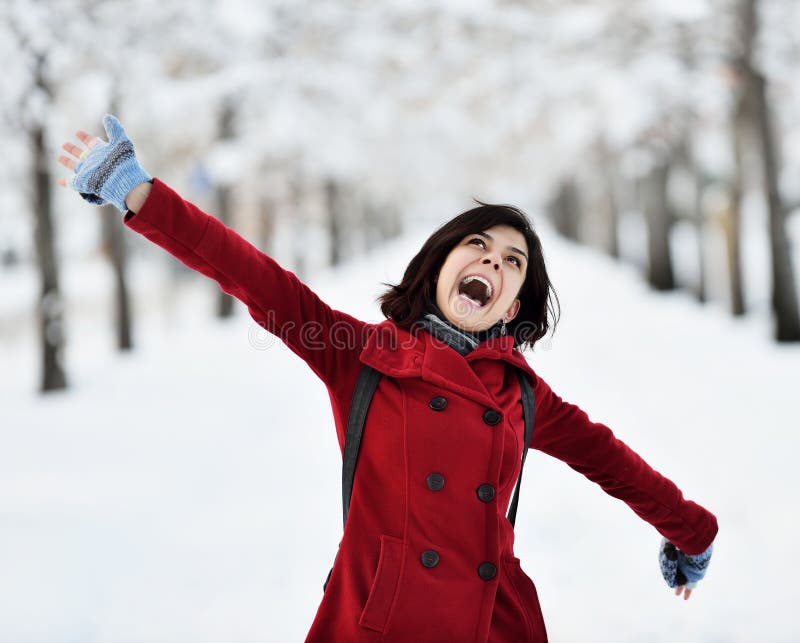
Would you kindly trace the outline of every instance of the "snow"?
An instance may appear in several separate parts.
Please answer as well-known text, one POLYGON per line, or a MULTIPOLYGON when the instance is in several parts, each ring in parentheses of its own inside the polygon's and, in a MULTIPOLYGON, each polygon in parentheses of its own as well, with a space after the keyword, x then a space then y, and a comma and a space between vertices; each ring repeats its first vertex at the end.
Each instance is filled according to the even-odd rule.
MULTIPOLYGON (((64 272, 70 390, 42 398, 34 392, 37 375, 35 324, 28 318, 0 347, 0 553, 0 641, 144 643, 189 640, 198 642, 301 641, 313 619, 341 535, 340 456, 324 387, 294 354, 262 333, 240 305, 234 318, 222 323, 211 317, 216 286, 200 277, 166 276, 159 254, 140 252, 131 267, 136 316, 136 348, 130 355, 115 354, 109 320, 110 278, 97 262, 68 262, 64 272)), ((555 334, 528 356, 533 367, 558 393, 604 423, 692 498, 715 513, 721 526, 709 572, 689 601, 674 596, 661 579, 656 558, 660 536, 625 506, 558 461, 535 451, 528 457, 517 524, 516 552, 537 587, 551 640, 561 642, 737 642, 797 640, 800 634, 793 611, 799 597, 792 571, 800 475, 794 463, 799 443, 794 397, 800 349, 773 345, 761 316, 734 321, 718 306, 699 307, 685 294, 658 295, 647 290, 636 270, 561 240, 537 217, 552 279, 562 302, 562 319, 555 334)), ((374 299, 382 281, 396 280, 431 228, 425 227, 336 271, 316 271, 310 285, 330 304, 374 322, 380 318, 374 299)))
MULTIPOLYGON (((131 266, 136 350, 118 355, 111 330, 113 274, 98 248, 100 210, 93 210, 66 190, 54 190, 55 242, 61 268, 69 391, 41 397, 38 387, 37 292, 30 194, 30 146, 24 127, 46 121, 51 155, 78 127, 101 134, 100 118, 115 106, 147 171, 206 201, 195 168, 203 161, 213 185, 247 168, 252 178, 240 191, 270 196, 276 204, 274 254, 280 262, 298 258, 297 243, 323 248, 319 205, 288 205, 291 184, 314 188, 331 176, 405 212, 406 237, 335 271, 319 270, 320 256, 303 256, 312 287, 331 304, 368 320, 380 319, 374 300, 384 281, 395 281, 429 232, 446 216, 471 206, 469 198, 516 203, 536 213, 562 178, 596 164, 588 148, 601 138, 611 146, 627 189, 647 168, 656 140, 687 124, 698 169, 716 185, 703 193, 704 204, 718 205, 733 167, 729 122, 736 87, 729 67, 735 3, 688 0, 523 3, 485 0, 320 3, 313 11, 297 0, 158 1, 89 3, 12 1, 0 8, 0 51, 9 62, 0 79, 0 139, 8 160, 0 197, 0 252, 14 249, 21 262, 0 272, 0 643, 302 641, 315 613, 341 535, 340 457, 324 387, 294 355, 254 324, 239 305, 236 317, 221 324, 212 318, 217 289, 126 231, 137 252, 131 266), (235 142, 215 147, 219 106, 232 98, 237 108, 235 142), (31 90, 35 56, 40 53, 53 97, 31 90)), ((536 217, 564 314, 559 328, 528 359, 557 392, 603 422, 719 519, 721 530, 708 576, 687 603, 671 594, 657 572, 658 533, 569 468, 536 452, 528 458, 518 519, 516 551, 538 590, 553 642, 783 642, 800 640, 792 560, 798 524, 796 490, 798 348, 773 344, 769 324, 770 279, 766 209, 751 168, 741 228, 747 317, 733 321, 723 308, 727 293, 722 231, 712 215, 704 225, 709 305, 699 306, 685 293, 653 294, 639 276, 646 249, 643 219, 623 198, 619 242, 627 267, 559 239, 536 217)), ((762 29, 755 57, 766 71, 782 159, 781 181, 796 269, 800 260, 800 123, 797 42, 800 2, 760 2, 762 29)), ((671 232, 676 278, 693 288, 697 278, 696 230, 683 222, 671 232)), ((53 161, 53 180, 64 173, 53 161)))

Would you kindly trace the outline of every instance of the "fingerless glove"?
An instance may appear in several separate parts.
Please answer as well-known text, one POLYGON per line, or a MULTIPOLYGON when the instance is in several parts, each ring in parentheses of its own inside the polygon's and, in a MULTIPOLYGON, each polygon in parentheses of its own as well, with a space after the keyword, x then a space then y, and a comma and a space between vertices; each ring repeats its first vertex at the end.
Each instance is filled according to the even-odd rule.
POLYGON ((687 589, 694 589, 699 581, 705 576, 710 560, 713 549, 713 543, 702 553, 695 555, 686 555, 679 550, 670 542, 664 538, 661 543, 659 554, 659 561, 662 575, 670 588, 674 588, 681 585, 685 585, 687 589))
POLYGON ((109 140, 106 142, 99 139, 95 146, 89 151, 85 159, 76 165, 70 185, 88 202, 99 205, 111 202, 122 212, 127 211, 125 196, 137 185, 151 180, 153 178, 141 168, 135 155, 133 145, 121 124, 113 115, 104 115, 103 124, 109 140))

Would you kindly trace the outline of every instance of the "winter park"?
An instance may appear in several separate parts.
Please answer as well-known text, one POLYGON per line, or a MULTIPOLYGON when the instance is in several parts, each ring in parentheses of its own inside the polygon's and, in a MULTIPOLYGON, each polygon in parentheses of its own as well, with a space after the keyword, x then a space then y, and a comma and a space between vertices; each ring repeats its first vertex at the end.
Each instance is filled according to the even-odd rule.
POLYGON ((0 137, 6 160, 0 192, 0 643, 256 643, 383 641, 387 643, 792 643, 800 641, 796 568, 800 343, 800 6, 795 0, 456 0, 425 2, 198 0, 8 0, 0 6, 0 137))

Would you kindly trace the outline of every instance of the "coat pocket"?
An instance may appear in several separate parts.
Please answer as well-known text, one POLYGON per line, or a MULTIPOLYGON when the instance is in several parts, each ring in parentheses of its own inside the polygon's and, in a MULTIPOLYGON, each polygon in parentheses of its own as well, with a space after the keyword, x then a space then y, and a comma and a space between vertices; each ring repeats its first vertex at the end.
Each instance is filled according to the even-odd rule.
POLYGON ((367 628, 380 632, 384 631, 394 601, 400 574, 404 544, 402 540, 386 535, 381 535, 381 545, 378 566, 367 601, 359 620, 359 624, 367 628))
POLYGON ((547 643, 547 635, 537 591, 533 582, 530 578, 521 568, 519 558, 503 559, 504 564, 507 574, 518 597, 530 628, 530 642, 535 643, 547 643))

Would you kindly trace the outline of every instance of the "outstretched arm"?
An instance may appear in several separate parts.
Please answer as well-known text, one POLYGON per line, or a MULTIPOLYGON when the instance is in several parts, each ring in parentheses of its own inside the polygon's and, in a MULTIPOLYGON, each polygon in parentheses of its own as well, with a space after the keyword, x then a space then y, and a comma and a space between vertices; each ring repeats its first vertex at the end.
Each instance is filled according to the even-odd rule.
MULTIPOLYGON (((87 147, 86 151, 68 142, 62 148, 80 161, 61 156, 58 161, 74 172, 70 185, 86 200, 95 204, 112 203, 125 214, 125 224, 163 248, 191 268, 217 281, 223 290, 242 301, 259 325, 279 337, 313 369, 331 389, 347 387, 357 374, 358 358, 366 324, 331 308, 297 278, 234 231, 183 198, 158 179, 152 179, 138 164, 130 141, 121 125, 113 116, 106 116, 103 122, 110 140, 106 142, 81 131, 76 135, 87 147)), ((60 179, 59 184, 66 187, 68 181, 60 179)))
POLYGON ((243 302, 254 319, 266 330, 280 338, 296 353, 332 388, 356 372, 365 323, 331 308, 294 275, 218 220, 184 199, 158 179, 154 179, 151 192, 138 214, 130 211, 125 215, 125 224, 166 250, 191 268, 217 281, 222 289, 243 302))
MULTIPOLYGON (((675 484, 651 467, 625 443, 615 437, 610 428, 603 424, 591 421, 586 413, 576 405, 563 401, 538 374, 535 390, 536 420, 531 446, 563 461, 571 467, 602 487, 605 492, 624 501, 635 513, 655 527, 662 536, 686 555, 699 555, 708 551, 718 531, 717 520, 713 514, 694 502, 686 499, 675 484)), ((691 593, 691 585, 684 594, 686 599, 691 593)), ((681 594, 682 585, 675 593, 681 594)))

